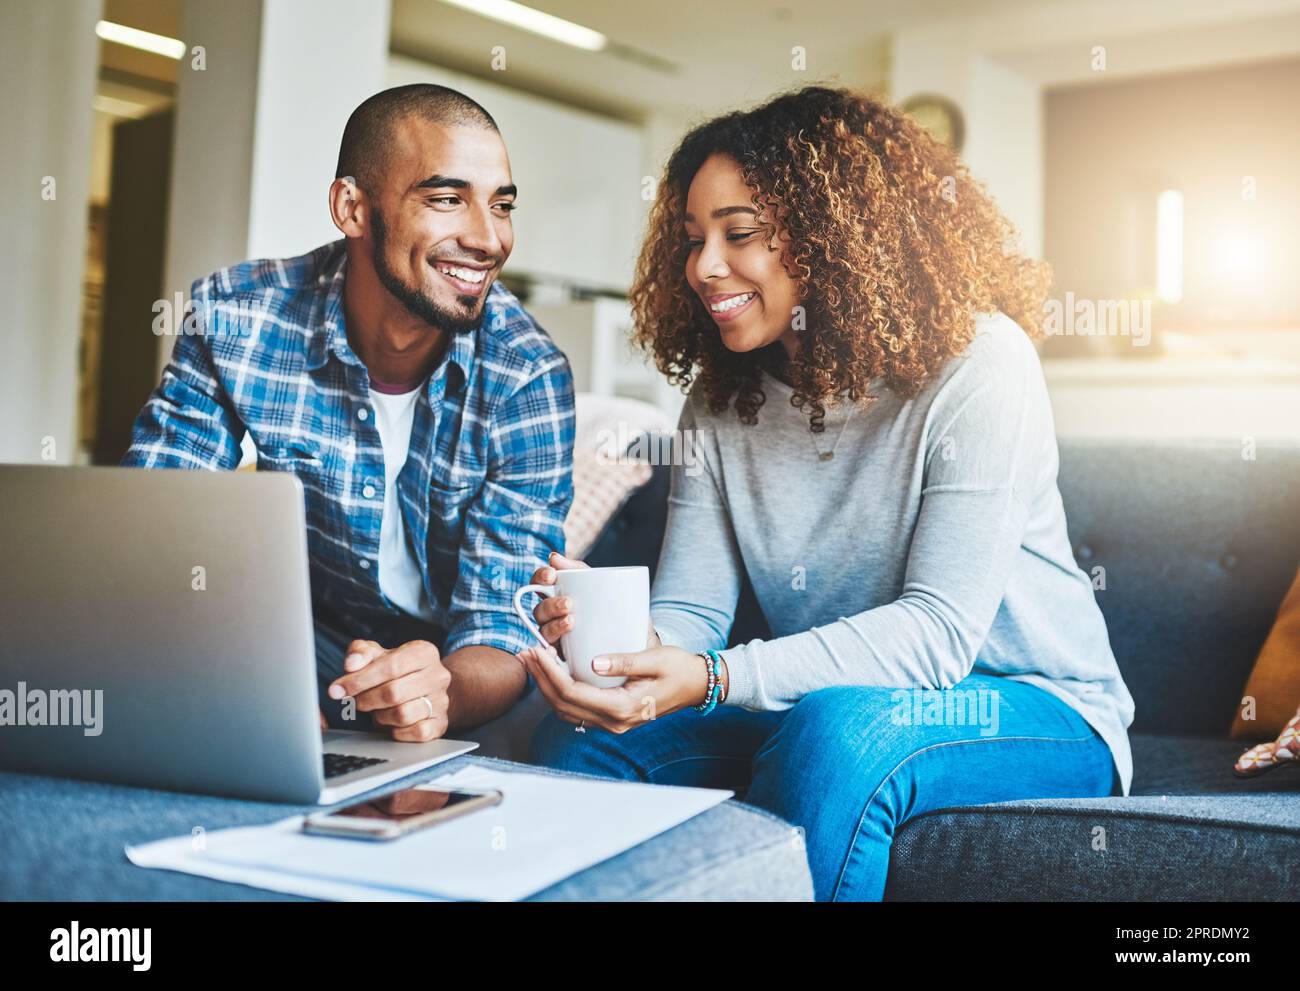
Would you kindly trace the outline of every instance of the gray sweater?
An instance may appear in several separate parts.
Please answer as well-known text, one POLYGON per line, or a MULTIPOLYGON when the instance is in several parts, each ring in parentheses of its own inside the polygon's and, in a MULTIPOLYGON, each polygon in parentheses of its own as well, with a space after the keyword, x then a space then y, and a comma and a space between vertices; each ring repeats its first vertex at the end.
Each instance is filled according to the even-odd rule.
POLYGON ((1058 455, 1051 409, 1037 352, 1022 328, 1001 313, 978 318, 976 336, 965 353, 951 360, 909 401, 875 381, 872 405, 851 410, 847 402, 828 407, 825 433, 811 434, 807 417, 789 404, 792 388, 765 373, 758 424, 743 425, 732 408, 716 416, 693 394, 681 412, 682 455, 673 467, 667 531, 652 594, 652 618, 663 642, 695 651, 725 646, 744 574, 749 576, 774 637, 727 649, 731 705, 760 710, 786 710, 811 691, 834 685, 949 688, 975 670, 1032 683, 1061 698, 1097 730, 1110 749, 1127 796, 1133 766, 1127 733, 1135 708, 1117 666, 1089 577, 1075 564, 1057 483, 1058 455))

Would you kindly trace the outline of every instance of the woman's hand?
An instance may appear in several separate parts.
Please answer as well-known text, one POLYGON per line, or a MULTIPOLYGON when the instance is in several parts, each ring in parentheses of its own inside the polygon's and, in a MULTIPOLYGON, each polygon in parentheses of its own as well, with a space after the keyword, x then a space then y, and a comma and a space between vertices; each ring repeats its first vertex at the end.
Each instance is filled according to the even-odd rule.
MULTIPOLYGON (((571 598, 563 596, 543 596, 532 612, 544 639, 554 647, 564 635, 573 630, 576 619, 571 598)), ((549 566, 539 568, 532 577, 531 584, 555 585, 557 570, 585 569, 589 566, 580 561, 567 558, 557 552, 552 552, 549 557, 549 566)), ((647 636, 647 648, 659 647, 660 642, 651 622, 647 636)))
POLYGON ((615 688, 599 688, 574 680, 553 649, 526 648, 518 656, 559 718, 574 725, 598 726, 612 732, 621 734, 658 717, 704 701, 707 688, 707 671, 703 658, 679 648, 659 646, 635 653, 603 655, 593 659, 593 669, 603 675, 629 677, 623 685, 615 688), (597 665, 602 659, 610 662, 607 670, 600 670, 597 665))

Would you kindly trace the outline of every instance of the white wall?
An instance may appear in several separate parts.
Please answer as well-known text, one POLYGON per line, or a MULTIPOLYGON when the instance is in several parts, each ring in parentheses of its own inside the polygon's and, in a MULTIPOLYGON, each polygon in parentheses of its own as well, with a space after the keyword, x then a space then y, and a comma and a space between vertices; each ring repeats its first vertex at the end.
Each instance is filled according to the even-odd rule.
POLYGON ((339 146, 346 122, 355 107, 386 85, 384 79, 389 39, 389 3, 349 0, 264 0, 258 79, 258 108, 253 149, 248 253, 254 258, 296 255, 341 236, 328 215, 328 190, 335 176, 339 146))
MULTIPOLYGON (((192 281, 212 271, 249 258, 298 255, 340 236, 329 219, 327 200, 345 120, 358 103, 382 88, 387 57, 389 4, 339 0, 185 0, 181 30, 188 45, 202 44, 206 50, 206 69, 194 72, 187 57, 179 72, 166 282, 168 291, 188 293, 192 281)), ((159 360, 165 364, 173 341, 161 338, 159 360)))
POLYGON ((6 236, 0 240, 0 296, 6 304, 0 329, 0 462, 52 461, 71 463, 77 451, 78 359, 98 44, 93 28, 100 15, 100 0, 64 0, 58 3, 0 3, 0 180, 4 184, 6 236), (41 190, 46 176, 53 178, 55 199, 44 199, 41 190))
POLYGON ((509 271, 622 291, 630 285, 632 270, 648 203, 641 199, 642 179, 646 172, 642 129, 405 57, 393 56, 388 63, 387 86, 429 82, 453 87, 482 104, 495 119, 505 141, 519 195, 519 209, 513 214, 517 241, 508 264, 509 271))
MULTIPOLYGON (((223 7, 193 0, 184 3, 181 19, 182 38, 191 46, 201 43, 207 51, 206 69, 193 72, 187 59, 178 71, 167 245, 164 282, 166 298, 179 291, 187 297, 192 281, 218 268, 245 258, 247 250, 253 133, 256 110, 258 58, 262 0, 231 0, 223 7)), ((173 341, 166 337, 159 339, 161 364, 169 357, 173 341)))
POLYGON ((890 97, 898 104, 921 92, 937 93, 955 101, 966 119, 966 145, 961 155, 975 178, 985 183, 1003 212, 1019 229, 1026 253, 1041 258, 1043 247, 1043 201, 1042 86, 982 52, 973 41, 969 25, 956 20, 901 28, 894 34, 890 74, 890 97))
POLYGON ((1044 247, 1044 203, 1043 94, 1040 85, 989 58, 980 56, 973 59, 971 65, 971 93, 975 96, 968 101, 967 138, 964 156, 976 177, 985 181, 1003 213, 1018 227, 1026 253, 1042 258, 1044 247))

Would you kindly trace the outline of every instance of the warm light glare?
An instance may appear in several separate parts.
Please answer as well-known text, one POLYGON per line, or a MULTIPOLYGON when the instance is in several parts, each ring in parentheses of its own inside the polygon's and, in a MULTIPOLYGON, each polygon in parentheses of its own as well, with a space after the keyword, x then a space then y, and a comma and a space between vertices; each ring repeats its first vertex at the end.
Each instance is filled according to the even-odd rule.
POLYGON ((600 51, 607 46, 607 38, 601 33, 510 0, 443 0, 443 2, 485 17, 576 47, 591 51, 600 51))
POLYGON ((1231 235, 1222 238, 1219 244, 1218 261, 1223 273, 1238 279, 1252 272, 1256 265, 1255 253, 1251 241, 1244 236, 1231 235))
POLYGON ((135 48, 179 60, 184 56, 186 49, 184 41, 132 28, 112 22, 101 20, 95 26, 96 35, 103 40, 135 48))
POLYGON ((1157 249, 1157 295, 1160 300, 1170 303, 1179 303, 1183 295, 1183 193, 1178 190, 1164 190, 1157 196, 1156 215, 1157 249))

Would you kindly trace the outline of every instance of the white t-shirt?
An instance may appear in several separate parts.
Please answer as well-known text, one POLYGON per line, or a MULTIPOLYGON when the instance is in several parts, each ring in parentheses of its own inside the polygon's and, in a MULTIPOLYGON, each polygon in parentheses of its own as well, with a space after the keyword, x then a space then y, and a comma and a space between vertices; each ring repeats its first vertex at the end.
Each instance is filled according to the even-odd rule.
POLYGON ((417 401, 425 386, 424 382, 407 393, 389 394, 372 389, 370 394, 375 412, 375 424, 383 447, 385 470, 385 498, 382 517, 378 569, 378 580, 381 591, 396 605, 408 614, 433 622, 437 619, 429 603, 416 556, 410 545, 398 498, 398 476, 406 462, 417 401))

